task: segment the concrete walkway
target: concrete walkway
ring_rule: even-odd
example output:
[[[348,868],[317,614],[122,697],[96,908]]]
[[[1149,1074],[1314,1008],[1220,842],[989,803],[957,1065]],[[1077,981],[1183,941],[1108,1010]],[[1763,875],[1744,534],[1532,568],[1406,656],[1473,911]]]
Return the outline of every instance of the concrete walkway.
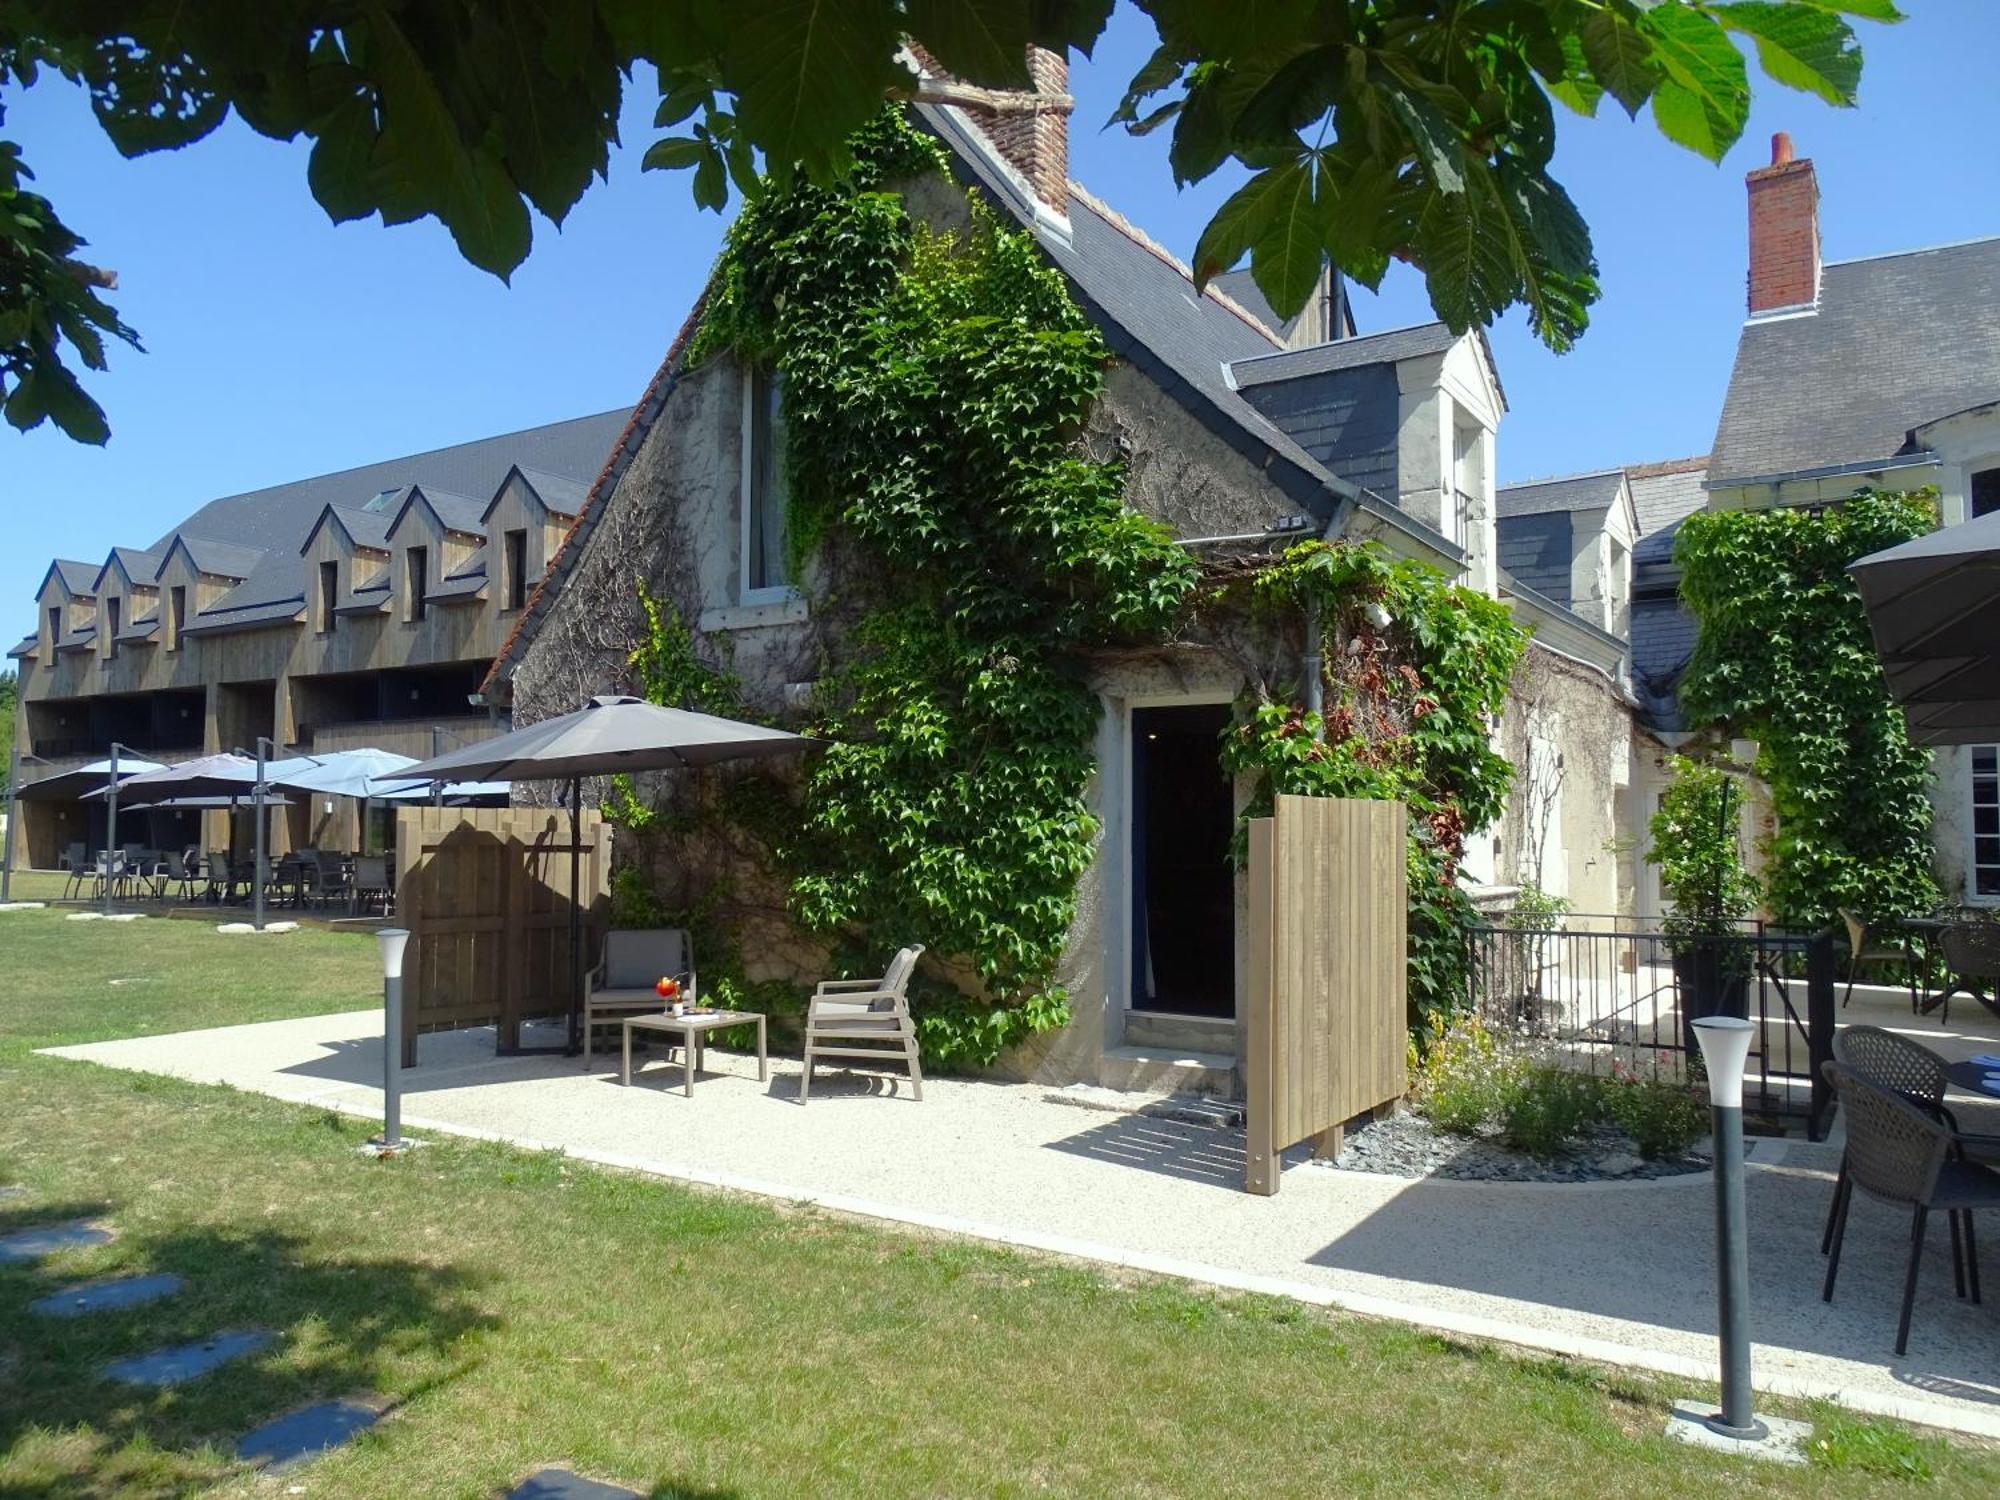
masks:
[[[1242,1133],[1076,1109],[1036,1088],[936,1079],[918,1104],[897,1080],[827,1072],[801,1107],[796,1064],[774,1060],[770,1084],[756,1082],[754,1059],[713,1052],[691,1099],[681,1096],[677,1065],[655,1065],[622,1088],[614,1060],[590,1074],[563,1057],[495,1059],[490,1030],[423,1038],[419,1066],[405,1074],[404,1127],[562,1150],[585,1160],[1415,1322],[1430,1327],[1701,1380],[1715,1371],[1710,1179],[1704,1175],[1647,1183],[1540,1185],[1403,1180],[1291,1162],[1275,1199],[1242,1193]],[[1946,1226],[1933,1223],[1907,1359],[1891,1354],[1908,1219],[1863,1199],[1852,1212],[1837,1303],[1821,1303],[1818,1240],[1837,1158],[1828,1148],[1770,1141],[1760,1146],[1750,1180],[1757,1384],[1776,1392],[1833,1399],[1858,1409],[2000,1438],[2000,1220],[1981,1227],[1988,1303],[1976,1308],[1953,1298]],[[55,1055],[237,1088],[379,1118],[382,1047],[379,1010],[54,1049]]]

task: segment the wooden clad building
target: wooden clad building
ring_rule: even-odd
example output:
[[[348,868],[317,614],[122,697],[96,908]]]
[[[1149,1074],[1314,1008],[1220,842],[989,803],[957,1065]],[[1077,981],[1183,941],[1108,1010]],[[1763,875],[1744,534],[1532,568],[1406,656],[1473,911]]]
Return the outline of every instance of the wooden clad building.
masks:
[[[146,547],[112,546],[101,562],[52,561],[36,597],[35,630],[9,652],[21,672],[16,730],[27,783],[106,757],[115,741],[133,754],[164,761],[251,746],[266,735],[288,756],[368,746],[419,756],[495,732],[478,690],[524,603],[618,442],[629,415],[622,409],[213,500]],[[17,865],[52,869],[71,844],[102,847],[105,815],[97,802],[24,801],[11,833]],[[202,829],[191,815],[160,814],[121,821],[120,842],[218,845],[228,836],[225,814]],[[351,840],[351,809],[306,803],[278,822],[277,847]]]

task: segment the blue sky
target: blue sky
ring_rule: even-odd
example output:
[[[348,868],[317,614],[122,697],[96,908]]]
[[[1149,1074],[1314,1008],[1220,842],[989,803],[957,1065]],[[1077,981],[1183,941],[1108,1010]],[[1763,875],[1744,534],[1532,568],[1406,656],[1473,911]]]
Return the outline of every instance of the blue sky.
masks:
[[[77,91],[57,80],[8,94],[6,125],[69,223],[92,240],[91,258],[120,272],[119,306],[149,352],[114,351],[112,371],[91,381],[114,426],[108,449],[81,448],[47,428],[24,437],[0,427],[0,496],[8,537],[0,556],[0,599],[23,634],[33,622],[32,595],[52,555],[101,560],[112,544],[146,545],[207,498],[533,424],[624,406],[636,398],[683,317],[719,244],[723,222],[692,207],[684,177],[636,170],[651,129],[648,91],[631,91],[623,154],[560,230],[541,223],[533,256],[507,286],[463,263],[436,226],[331,225],[306,192],[304,147],[266,141],[234,123],[189,150],[125,162],[103,141]],[[1750,130],[1720,168],[1680,150],[1610,106],[1595,122],[1559,114],[1558,171],[1594,229],[1605,291],[1588,333],[1569,356],[1551,356],[1511,317],[1493,334],[1510,409],[1498,440],[1504,480],[1705,452],[1711,439],[1743,311],[1745,170],[1767,161],[1771,132],[1786,128],[1819,171],[1826,256],[1837,260],[2000,233],[1999,7],[1990,0],[1907,0],[1912,19],[1897,27],[1862,26],[1867,63],[1860,108],[1841,112],[1761,80]],[[1228,181],[1176,193],[1164,159],[1165,142],[1098,130],[1148,46],[1145,18],[1122,8],[1092,62],[1075,63],[1071,173],[1185,258]],[[1355,312],[1364,332],[1429,318],[1420,278],[1398,267],[1377,297],[1359,292]]]

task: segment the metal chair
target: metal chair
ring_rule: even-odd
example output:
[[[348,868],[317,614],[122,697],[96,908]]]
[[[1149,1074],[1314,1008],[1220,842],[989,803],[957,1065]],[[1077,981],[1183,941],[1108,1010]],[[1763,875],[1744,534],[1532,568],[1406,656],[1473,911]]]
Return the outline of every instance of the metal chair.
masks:
[[[662,976],[678,978],[685,993],[696,991],[696,980],[689,936],[685,929],[617,929],[607,932],[599,964],[586,975],[583,1013],[583,1056],[585,1070],[589,1069],[594,1026],[635,1013],[664,1011],[666,1004],[655,987]]]
[[[60,865],[67,873],[63,899],[67,900],[74,894],[80,894],[85,884],[92,876],[92,868],[86,843],[74,842],[69,845],[65,854],[60,857]]]
[[[350,912],[357,912],[361,909],[371,907],[379,900],[385,917],[390,913],[393,903],[393,892],[389,871],[388,857],[380,855],[362,855],[355,858],[353,875],[348,887]]]
[[[181,854],[169,878],[169,883],[178,886],[180,899],[185,902],[191,902],[196,898],[195,885],[202,877],[202,853],[198,846],[187,846]]]
[[[220,905],[234,900],[234,876],[228,855],[219,851],[209,851],[206,857],[206,887],[204,898]]]
[[[1946,1060],[1928,1048],[1897,1033],[1872,1026],[1855,1026],[1838,1031],[1832,1045],[1833,1059],[1877,1086],[1889,1090],[1950,1129],[1960,1158],[2000,1153],[2000,1136],[1961,1131],[1955,1114],[1943,1103],[1950,1083]],[[1850,1188],[1847,1159],[1844,1153],[1822,1237],[1821,1254],[1829,1253],[1837,1218]]]
[[[1854,1187],[1879,1201],[1912,1209],[1911,1240],[1895,1348],[1898,1357],[1907,1353],[1909,1330],[1928,1215],[1940,1209],[1946,1212],[1950,1229],[1956,1293],[1978,1305],[1980,1292],[1973,1210],[2000,1207],[2000,1172],[1956,1158],[1953,1132],[1944,1124],[1893,1091],[1877,1085],[1837,1061],[1823,1065],[1846,1119],[1849,1191],[1837,1208],[1822,1299],[1831,1303]]]
[[[1903,966],[1906,986],[1910,996],[1912,1012],[1918,1011],[1920,1004],[1917,983],[1917,966],[1906,943],[1887,943],[1880,941],[1881,924],[1873,924],[1848,908],[1839,908],[1838,913],[1847,930],[1850,948],[1846,986],[1842,1001],[1842,1009],[1851,1001],[1853,989],[1861,967],[1869,963],[1899,963]]]
[[[922,1080],[918,1044],[907,1000],[907,986],[924,946],[915,944],[898,952],[882,978],[822,981],[809,1001],[799,1102],[807,1102],[815,1060],[831,1056],[906,1064],[911,1077],[913,1098],[922,1101]]]

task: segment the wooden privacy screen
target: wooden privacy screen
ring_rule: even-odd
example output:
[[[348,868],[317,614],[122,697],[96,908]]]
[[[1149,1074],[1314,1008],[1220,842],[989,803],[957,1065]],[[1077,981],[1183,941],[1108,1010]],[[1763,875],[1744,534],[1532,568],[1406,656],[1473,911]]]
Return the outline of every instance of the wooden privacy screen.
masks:
[[[1278,796],[1273,817],[1250,822],[1250,922],[1246,1191],[1267,1195],[1278,1192],[1281,1151],[1308,1138],[1334,1150],[1343,1122],[1400,1097],[1406,1088],[1406,966],[1407,962],[1406,807],[1396,802]]]
[[[404,963],[404,1062],[414,1066],[418,1032],[497,1024],[502,1047],[518,1046],[522,1020],[567,1012],[573,988],[568,945],[572,848],[566,808],[399,809],[397,828],[397,921],[411,932]],[[595,811],[584,811],[580,824],[578,885],[583,912],[582,949],[585,968],[595,962],[608,905],[610,831]]]

